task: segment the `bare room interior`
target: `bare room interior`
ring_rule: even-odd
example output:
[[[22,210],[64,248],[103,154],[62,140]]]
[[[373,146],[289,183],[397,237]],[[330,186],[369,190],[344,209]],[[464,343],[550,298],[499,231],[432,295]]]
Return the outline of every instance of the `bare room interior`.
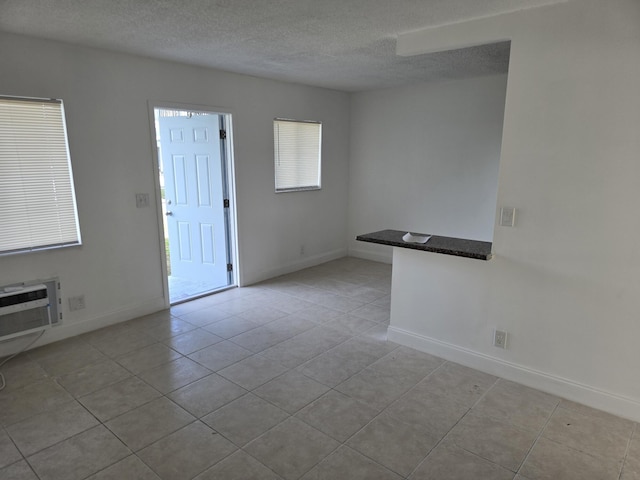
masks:
[[[640,479],[640,321],[640,258],[636,246],[640,223],[630,208],[640,203],[640,94],[640,3],[636,0],[335,0],[259,2],[140,0],[111,2],[4,0],[0,10],[0,480],[141,479],[411,479]],[[61,163],[34,163],[15,147],[27,137],[34,156]],[[50,123],[27,132],[35,116]],[[212,216],[198,217],[192,202]]]

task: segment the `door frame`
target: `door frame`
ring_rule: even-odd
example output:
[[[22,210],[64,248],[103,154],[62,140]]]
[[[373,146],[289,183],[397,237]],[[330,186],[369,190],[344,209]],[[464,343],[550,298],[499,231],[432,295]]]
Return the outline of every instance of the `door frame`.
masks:
[[[162,210],[162,205],[158,151],[156,138],[155,109],[170,109],[209,113],[219,115],[225,125],[226,137],[220,141],[225,155],[223,166],[227,192],[227,196],[230,202],[230,206],[227,210],[227,245],[229,252],[229,256],[233,265],[231,284],[226,288],[232,288],[240,285],[238,249],[236,196],[233,130],[233,125],[232,121],[233,111],[229,109],[211,106],[162,101],[148,100],[148,108],[152,156],[156,211],[162,280],[164,303],[165,309],[171,306],[169,292],[167,259],[164,231],[164,218]],[[207,293],[198,296],[207,296]]]

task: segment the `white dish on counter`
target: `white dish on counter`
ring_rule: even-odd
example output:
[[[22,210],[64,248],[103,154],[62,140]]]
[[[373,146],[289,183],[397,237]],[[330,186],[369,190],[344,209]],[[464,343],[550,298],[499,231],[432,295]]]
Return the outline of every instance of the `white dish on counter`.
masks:
[[[425,244],[431,237],[430,235],[426,236],[420,235],[414,235],[409,232],[407,232],[402,238],[404,242],[410,243],[414,243]]]

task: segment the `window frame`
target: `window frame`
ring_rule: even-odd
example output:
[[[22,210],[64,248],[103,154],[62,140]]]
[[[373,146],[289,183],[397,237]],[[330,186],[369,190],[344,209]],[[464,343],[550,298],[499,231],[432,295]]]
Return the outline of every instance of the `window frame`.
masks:
[[[318,121],[304,120],[299,120],[284,118],[274,118],[273,124],[274,132],[274,163],[275,193],[280,193],[321,190],[322,188],[322,122]],[[309,174],[315,170],[313,182],[306,182],[302,181],[295,185],[286,185],[283,177],[286,177],[287,173],[291,176],[291,172],[284,171],[281,176],[278,172],[284,170],[281,164],[282,158],[281,154],[280,125],[291,124],[302,126],[307,125],[317,125],[317,135],[313,145],[305,145],[301,148],[310,149],[316,149],[314,152],[314,160],[308,159],[308,165],[303,165],[303,168],[307,168],[310,172],[306,172]],[[314,166],[313,162],[318,162]],[[293,147],[293,144],[287,147]],[[317,161],[315,158],[317,152]]]
[[[0,172],[4,171],[4,183],[0,177],[0,187],[5,186],[5,191],[0,190],[0,197],[9,208],[0,213],[0,224],[5,230],[4,237],[0,232],[0,256],[5,256],[82,245],[75,189],[64,106],[62,99],[0,95],[0,104],[7,109],[0,113],[0,137],[5,145],[0,150]],[[42,110],[38,113],[33,109],[20,112],[19,104],[35,105]]]

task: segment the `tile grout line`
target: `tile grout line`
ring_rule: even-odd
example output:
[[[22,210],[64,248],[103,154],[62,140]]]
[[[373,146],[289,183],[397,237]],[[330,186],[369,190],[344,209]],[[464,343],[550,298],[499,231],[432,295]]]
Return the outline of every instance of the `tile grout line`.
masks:
[[[415,471],[415,467],[407,476],[405,476],[387,466],[380,463],[375,459],[366,454],[347,445],[347,442],[356,436],[368,426],[385,413],[387,409],[405,397],[419,383],[420,383],[440,369],[448,362],[445,359],[441,364],[420,380],[412,387],[373,416],[367,423],[357,430],[343,442],[344,446],[352,449],[375,463],[396,474],[403,478],[409,478],[411,474]],[[352,399],[357,402],[361,402],[345,393],[339,391],[332,387],[332,390],[342,395],[344,395]],[[434,448],[434,446],[417,465],[419,466]],[[401,346],[389,352],[391,353]]]
[[[618,479],[622,479],[622,477],[627,460],[632,441],[633,441],[638,430],[638,424],[634,421],[632,431],[627,442],[627,444],[619,472]]]
[[[537,435],[534,441],[521,462],[516,472],[516,475],[521,475],[522,469],[526,463],[534,449],[538,443],[539,439],[542,437],[545,430],[547,426],[560,406],[561,399],[559,399],[554,408]]]
[[[498,376],[493,383],[465,412],[451,427],[433,447],[429,451],[421,461],[416,466],[407,477],[408,478],[419,469],[433,451],[437,449],[449,436],[452,431],[475,407],[495,386],[499,382],[500,378]],[[504,468],[503,466],[482,457],[473,452],[463,449],[467,452],[477,457],[490,462]],[[456,363],[445,360],[439,368],[443,367],[445,364],[450,363],[454,364]]]

